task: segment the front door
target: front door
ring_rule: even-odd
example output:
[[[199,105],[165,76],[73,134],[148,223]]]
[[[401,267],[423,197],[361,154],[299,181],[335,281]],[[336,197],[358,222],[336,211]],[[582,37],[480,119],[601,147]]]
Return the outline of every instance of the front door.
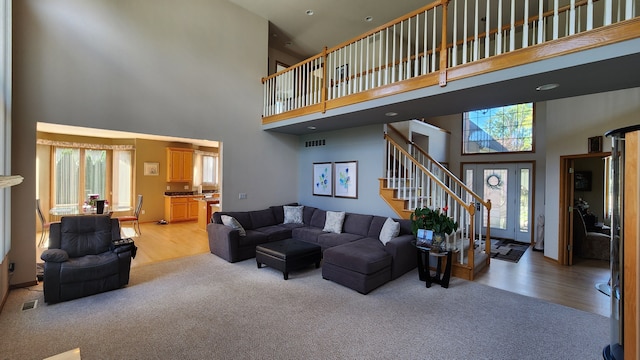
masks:
[[[479,164],[463,164],[463,173],[465,184],[485,200],[491,200],[491,208],[490,215],[483,211],[482,216],[478,216],[476,227],[481,230],[482,234],[486,234],[486,228],[487,216],[490,216],[490,233],[492,238],[498,238],[511,239],[519,242],[532,243],[532,223],[533,163],[510,163],[488,164],[477,163]]]

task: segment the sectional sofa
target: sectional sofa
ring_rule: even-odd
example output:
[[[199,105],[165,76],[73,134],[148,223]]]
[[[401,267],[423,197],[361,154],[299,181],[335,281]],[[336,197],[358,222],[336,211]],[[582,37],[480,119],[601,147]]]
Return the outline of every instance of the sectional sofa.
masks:
[[[255,257],[255,249],[257,245],[291,238],[319,245],[323,251],[322,270],[322,277],[365,294],[415,268],[417,261],[416,248],[410,243],[414,240],[410,220],[394,219],[372,215],[328,211],[312,207],[291,204],[282,206],[273,206],[267,209],[241,212],[215,212],[207,228],[210,249],[212,253],[230,262],[236,262]]]

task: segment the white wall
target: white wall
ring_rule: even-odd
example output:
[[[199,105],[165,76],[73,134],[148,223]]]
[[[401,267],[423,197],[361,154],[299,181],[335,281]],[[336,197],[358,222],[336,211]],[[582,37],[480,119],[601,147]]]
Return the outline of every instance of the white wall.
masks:
[[[14,2],[14,161],[25,178],[25,186],[14,194],[12,211],[14,215],[13,240],[10,261],[16,262],[16,272],[11,281],[15,285],[35,280],[35,221],[33,204],[35,197],[35,121],[181,137],[221,141],[224,209],[241,210],[261,208],[275,203],[296,201],[298,181],[296,168],[298,138],[262,131],[261,124],[262,88],[260,81],[267,71],[268,22],[224,0],[149,0],[127,1],[97,0],[25,0]],[[246,200],[237,199],[240,192],[249,194]]]
[[[640,88],[630,89],[550,101],[546,105],[547,128],[545,135],[547,139],[546,156],[546,183],[548,204],[546,212],[545,237],[545,256],[558,260],[559,212],[557,201],[560,195],[559,182],[560,156],[587,153],[587,138],[602,135],[607,131],[640,123]],[[603,151],[611,151],[611,138],[605,138],[603,142]]]
[[[529,156],[520,154],[461,156],[461,114],[429,119],[430,123],[451,131],[451,170],[458,175],[461,162],[489,162],[531,160],[535,161],[535,221],[540,213],[545,215],[544,240],[544,255],[552,259],[559,260],[558,238],[559,234],[559,173],[561,156],[584,154],[588,153],[587,143],[589,137],[602,135],[609,130],[640,123],[640,88],[629,89],[550,101],[535,104],[535,133],[535,153]],[[603,151],[611,151],[611,140],[605,137],[603,144]]]

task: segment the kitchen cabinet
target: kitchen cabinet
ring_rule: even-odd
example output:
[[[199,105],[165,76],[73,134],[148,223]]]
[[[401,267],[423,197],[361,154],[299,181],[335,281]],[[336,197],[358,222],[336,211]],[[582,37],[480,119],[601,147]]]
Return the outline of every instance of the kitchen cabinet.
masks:
[[[193,178],[193,149],[181,148],[167,148],[167,182],[186,182],[191,183]]]
[[[198,199],[202,198],[201,197],[198,197],[194,198],[188,198],[188,205],[187,218],[190,220],[196,220],[198,217],[198,212],[199,204]]]
[[[219,211],[219,194],[214,194],[214,197],[200,199],[198,202],[198,227],[202,229],[206,231],[207,225],[210,221],[211,216],[214,211]]]
[[[198,199],[202,198],[202,196],[167,196],[165,199],[165,219],[169,222],[190,221],[198,219],[198,208],[199,204]]]

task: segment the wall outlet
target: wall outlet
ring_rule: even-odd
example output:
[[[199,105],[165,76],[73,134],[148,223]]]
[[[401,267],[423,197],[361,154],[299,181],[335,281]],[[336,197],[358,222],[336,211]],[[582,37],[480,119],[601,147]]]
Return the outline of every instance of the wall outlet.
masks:
[[[144,214],[146,213],[144,209],[142,211],[141,209],[141,214],[145,215]]]
[[[239,199],[247,199],[247,193],[239,193]]]
[[[184,189],[187,190],[189,189],[189,185],[184,185]]]
[[[171,188],[168,184],[166,187],[166,190],[170,190]]]

